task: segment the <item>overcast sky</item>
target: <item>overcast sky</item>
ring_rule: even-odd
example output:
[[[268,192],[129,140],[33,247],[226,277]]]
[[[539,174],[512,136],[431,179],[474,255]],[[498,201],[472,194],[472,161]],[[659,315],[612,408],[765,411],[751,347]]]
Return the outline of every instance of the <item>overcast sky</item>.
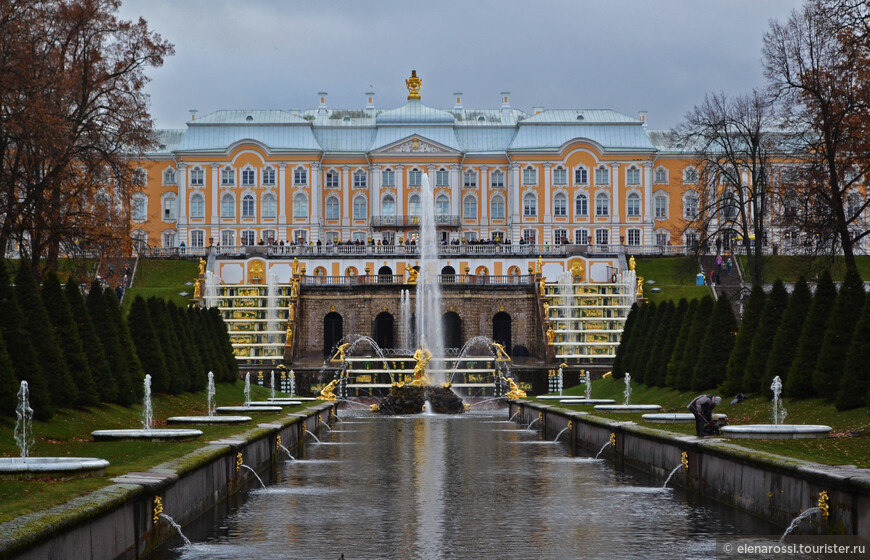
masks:
[[[519,2],[508,0],[355,1],[209,0],[124,0],[120,15],[126,19],[145,18],[151,28],[175,45],[176,53],[161,68],[150,70],[151,113],[160,129],[182,127],[195,107],[200,115],[221,109],[307,109],[317,106],[317,91],[327,90],[329,108],[364,108],[366,91],[373,88],[377,108],[402,106],[408,94],[403,82],[414,68],[422,79],[422,102],[437,108],[452,108],[454,91],[462,91],[464,108],[500,108],[500,91],[511,91],[510,106],[529,112],[536,104],[546,108],[613,109],[633,116],[645,108],[650,128],[672,128],[709,90],[736,94],[764,85],[760,51],[762,36],[771,19],[784,20],[801,0],[540,0]]]

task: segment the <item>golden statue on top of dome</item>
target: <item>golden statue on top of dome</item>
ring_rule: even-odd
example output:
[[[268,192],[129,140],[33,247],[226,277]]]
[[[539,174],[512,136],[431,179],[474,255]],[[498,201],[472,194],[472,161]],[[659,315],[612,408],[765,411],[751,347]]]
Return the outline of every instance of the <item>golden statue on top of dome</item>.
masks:
[[[412,70],[412,74],[410,78],[405,81],[407,87],[409,92],[408,100],[416,99],[420,99],[419,91],[421,87],[422,80],[418,76],[417,78],[416,70]]]

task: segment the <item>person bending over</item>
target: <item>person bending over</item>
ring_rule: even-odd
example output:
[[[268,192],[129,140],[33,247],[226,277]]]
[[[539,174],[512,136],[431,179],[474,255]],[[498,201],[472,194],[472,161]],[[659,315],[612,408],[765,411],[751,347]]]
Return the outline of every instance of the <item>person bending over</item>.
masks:
[[[718,435],[719,431],[718,427],[713,421],[713,409],[721,403],[721,397],[708,395],[704,394],[697,397],[687,406],[694,416],[696,423],[696,432],[698,436]]]

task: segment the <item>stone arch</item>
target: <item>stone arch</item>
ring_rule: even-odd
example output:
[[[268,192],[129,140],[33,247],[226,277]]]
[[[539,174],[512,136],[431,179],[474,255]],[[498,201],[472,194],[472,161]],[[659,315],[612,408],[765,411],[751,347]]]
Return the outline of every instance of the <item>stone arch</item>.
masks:
[[[510,315],[504,311],[500,311],[493,316],[492,323],[492,337],[493,341],[504,346],[506,352],[510,355],[511,351],[512,333],[512,320]]]
[[[395,323],[393,315],[386,311],[383,311],[376,316],[375,320],[374,339],[380,348],[395,348]]]
[[[459,315],[453,311],[447,311],[442,317],[443,340],[445,348],[460,348],[463,346],[462,325],[462,321]]]
[[[324,356],[331,356],[340,341],[343,337],[343,317],[338,313],[333,311],[325,315],[323,322],[323,331],[324,339],[323,352]]]

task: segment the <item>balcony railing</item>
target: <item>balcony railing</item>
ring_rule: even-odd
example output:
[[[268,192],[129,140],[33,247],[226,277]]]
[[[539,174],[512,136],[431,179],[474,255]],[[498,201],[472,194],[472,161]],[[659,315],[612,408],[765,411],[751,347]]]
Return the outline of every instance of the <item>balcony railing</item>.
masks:
[[[303,286],[351,286],[374,285],[402,285],[406,284],[404,275],[363,275],[353,276],[313,276],[309,275],[303,276],[301,282]],[[534,283],[534,275],[479,275],[457,274],[442,274],[437,277],[440,285],[468,285],[481,286],[490,285],[494,286],[529,285]]]
[[[399,215],[395,216],[371,216],[371,227],[420,227],[420,216],[412,216]],[[460,217],[453,215],[442,215],[434,217],[436,227],[460,227]]]

